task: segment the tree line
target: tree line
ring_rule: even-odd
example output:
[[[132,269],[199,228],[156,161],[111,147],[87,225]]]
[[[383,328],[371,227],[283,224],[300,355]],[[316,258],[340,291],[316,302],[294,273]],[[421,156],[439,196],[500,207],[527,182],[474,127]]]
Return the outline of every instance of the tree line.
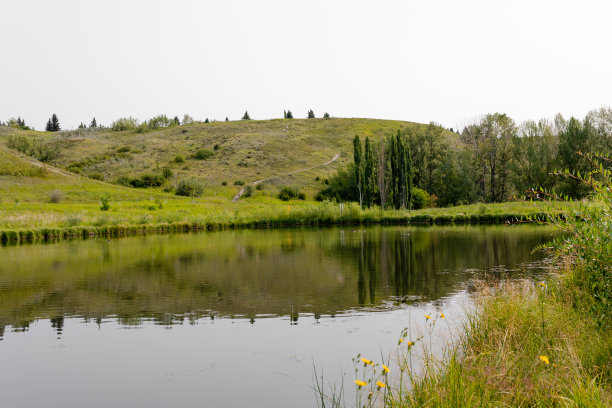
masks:
[[[464,126],[460,133],[454,133],[434,123],[424,126],[410,126],[391,135],[383,135],[375,139],[366,136],[362,144],[359,135],[353,139],[353,162],[328,180],[326,185],[316,197],[320,200],[355,201],[366,207],[377,205],[387,208],[419,208],[423,206],[447,206],[481,202],[501,202],[525,196],[532,189],[543,188],[574,199],[586,197],[590,192],[587,184],[578,182],[570,177],[559,177],[553,173],[557,170],[588,174],[591,164],[577,152],[612,153],[612,108],[600,108],[589,112],[583,120],[573,117],[566,119],[559,114],[553,119],[528,120],[518,124],[506,114],[499,113],[487,114]]]

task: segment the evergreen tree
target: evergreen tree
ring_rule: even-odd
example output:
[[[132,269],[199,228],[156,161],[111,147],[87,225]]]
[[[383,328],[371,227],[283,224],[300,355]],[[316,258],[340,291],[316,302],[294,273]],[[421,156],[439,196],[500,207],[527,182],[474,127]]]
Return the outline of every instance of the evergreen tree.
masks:
[[[312,109],[311,108],[308,112],[307,117],[309,119],[315,118],[315,115]]]
[[[180,121],[178,117],[179,116],[175,116],[173,119],[173,121],[176,125],[180,125]]]
[[[293,119],[293,116],[291,111],[289,109],[286,113],[285,118],[288,119]]]
[[[329,113],[325,112],[323,116],[323,118],[327,119],[331,118],[330,117]]]
[[[211,122],[209,120],[207,117],[204,122],[205,123],[207,124]]]
[[[568,171],[572,173],[579,173],[585,176],[588,170],[588,163],[577,153],[586,151],[591,126],[589,121],[586,119],[583,125],[580,120],[571,117],[564,129],[559,133],[558,161],[561,166],[561,170]],[[572,198],[581,198],[585,196],[587,192],[586,185],[578,180],[567,178],[561,185],[561,192]]]
[[[86,126],[82,121],[78,127],[80,129],[85,129],[86,127]]]
[[[50,132],[53,131],[53,126],[50,118],[49,118],[46,124],[45,129],[45,130]]]
[[[54,113],[51,118],[51,131],[56,132],[61,130],[60,124],[58,118],[56,114]]]
[[[91,122],[90,124],[90,128],[96,128],[98,127],[97,122],[95,117],[94,117]]]
[[[229,120],[227,116],[225,119],[225,122],[229,122]]]
[[[251,120],[250,115],[249,117],[248,111],[245,111],[244,116],[243,114],[242,120]]]

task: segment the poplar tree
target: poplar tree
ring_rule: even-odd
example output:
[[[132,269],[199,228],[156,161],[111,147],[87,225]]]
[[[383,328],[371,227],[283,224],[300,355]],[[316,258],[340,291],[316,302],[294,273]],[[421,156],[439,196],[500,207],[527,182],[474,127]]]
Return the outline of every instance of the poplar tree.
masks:
[[[370,141],[369,137],[366,136],[365,141],[365,153],[364,174],[365,186],[364,184],[365,196],[365,203],[368,208],[372,205],[375,198],[376,186],[376,181],[374,172],[375,170],[375,157],[373,147]]]
[[[354,151],[354,155],[355,173],[357,184],[358,194],[360,206],[361,208],[363,205],[363,200],[364,180],[363,169],[362,150],[360,140],[358,135],[355,135],[353,142]]]

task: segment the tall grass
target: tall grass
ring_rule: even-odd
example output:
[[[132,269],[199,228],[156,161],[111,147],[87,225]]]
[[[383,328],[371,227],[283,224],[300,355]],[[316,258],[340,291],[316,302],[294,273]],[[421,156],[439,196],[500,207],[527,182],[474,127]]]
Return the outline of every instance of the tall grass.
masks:
[[[401,375],[385,389],[385,393],[378,405],[396,407],[612,407],[612,390],[610,380],[612,369],[612,349],[610,273],[612,269],[612,173],[606,168],[610,161],[607,157],[586,155],[596,170],[586,175],[564,175],[589,184],[594,193],[590,204],[578,203],[546,212],[547,220],[566,232],[565,236],[539,248],[554,256],[560,269],[545,282],[522,281],[478,282],[479,290],[474,297],[475,309],[467,315],[463,329],[444,353],[434,355],[423,340],[421,349],[422,369],[418,373],[409,367],[416,349],[400,349],[397,368]],[[354,386],[357,397],[355,406],[372,406],[373,390],[370,386],[376,377],[370,376],[363,384]],[[323,406],[346,406],[337,397],[325,398],[319,396]],[[552,195],[539,190],[538,197]]]

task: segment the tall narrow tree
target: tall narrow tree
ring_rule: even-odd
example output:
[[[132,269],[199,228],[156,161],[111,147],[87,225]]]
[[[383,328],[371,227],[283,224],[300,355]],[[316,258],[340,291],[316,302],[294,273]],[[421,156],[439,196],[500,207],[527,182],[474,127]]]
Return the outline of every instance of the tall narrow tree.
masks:
[[[355,175],[357,183],[358,194],[360,206],[361,208],[363,205],[363,191],[364,187],[363,178],[363,165],[361,143],[358,135],[355,135],[353,142],[354,151],[354,155]]]

